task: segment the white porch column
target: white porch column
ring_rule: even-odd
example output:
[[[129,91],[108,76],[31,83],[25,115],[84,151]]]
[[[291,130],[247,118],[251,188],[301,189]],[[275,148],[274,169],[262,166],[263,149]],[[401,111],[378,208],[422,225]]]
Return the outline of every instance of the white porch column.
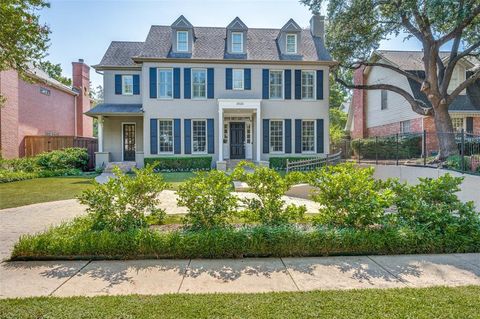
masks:
[[[98,152],[103,152],[103,122],[104,120],[102,115],[101,114],[98,118]]]
[[[260,107],[258,107],[256,111],[256,136],[257,140],[256,147],[256,158],[259,163],[261,160],[261,149],[260,145],[262,140],[261,129],[261,120]]]
[[[223,110],[221,106],[219,104],[219,117],[218,124],[219,122],[218,131],[218,141],[219,147],[218,145],[219,151],[219,156],[218,161],[223,161],[223,124],[224,120],[223,115]]]

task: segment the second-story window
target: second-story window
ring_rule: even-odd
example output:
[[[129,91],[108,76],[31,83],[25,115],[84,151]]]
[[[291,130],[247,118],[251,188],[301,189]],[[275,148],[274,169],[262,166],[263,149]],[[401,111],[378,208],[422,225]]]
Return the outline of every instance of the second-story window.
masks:
[[[302,85],[301,89],[302,95],[302,99],[314,99],[315,76],[315,71],[302,71],[301,85]]]
[[[133,76],[131,75],[122,75],[122,94],[125,95],[133,95]]]
[[[177,31],[177,51],[182,52],[184,52],[188,51],[188,31]]]
[[[239,32],[235,32],[233,33],[232,34],[232,52],[235,53],[243,53],[243,33]]]
[[[192,72],[192,97],[195,98],[206,98],[207,85],[206,74],[206,70],[204,69],[193,69]]]
[[[269,80],[270,88],[270,98],[273,99],[282,99],[283,97],[283,71],[270,71],[270,82]]]
[[[294,54],[297,53],[297,35],[295,34],[287,34],[286,37],[286,52],[290,54]]]
[[[158,72],[158,97],[161,98],[172,98],[173,96],[173,73],[172,69],[159,69]]]
[[[383,110],[387,109],[388,105],[388,91],[386,90],[381,90],[381,110]]]
[[[242,69],[235,69],[231,72],[233,72],[233,89],[236,90],[243,90],[244,88],[244,70]]]

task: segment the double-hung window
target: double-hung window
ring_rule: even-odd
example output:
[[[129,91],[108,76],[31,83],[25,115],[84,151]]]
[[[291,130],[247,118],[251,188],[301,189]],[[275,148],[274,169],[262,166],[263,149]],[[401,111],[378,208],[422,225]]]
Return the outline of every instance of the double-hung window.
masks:
[[[159,152],[162,153],[173,153],[173,121],[171,120],[159,120],[158,124],[159,146]]]
[[[275,153],[282,153],[283,151],[283,120],[271,120],[270,123],[270,152]]]
[[[455,117],[450,120],[452,120],[452,124],[454,132],[461,132],[461,131],[464,127],[464,119],[459,117]]]
[[[204,120],[193,120],[192,123],[192,143],[193,153],[206,153],[207,151],[207,142],[206,125],[206,121]]]
[[[400,124],[400,132],[403,133],[410,133],[411,129],[411,124],[410,120],[405,120],[407,121],[401,121]]]
[[[172,69],[159,69],[158,72],[158,97],[164,99],[174,98],[173,97],[173,73]]]
[[[315,150],[315,121],[313,120],[303,120],[302,123],[302,133],[301,138],[302,152],[314,152]]]
[[[244,88],[244,70],[242,69],[233,69],[232,74],[233,72],[233,89],[236,90],[243,90]]]
[[[282,99],[283,97],[283,71],[275,70],[277,71],[270,71],[270,78],[269,82],[270,86],[269,90],[270,92],[270,98],[273,99]]]
[[[192,97],[195,98],[206,98],[207,86],[207,73],[205,69],[192,69]]]
[[[122,75],[122,95],[133,95],[133,75]]]
[[[230,40],[232,41],[231,45],[232,49],[232,53],[243,53],[243,33],[241,32],[233,32],[231,36],[232,39]]]
[[[188,31],[177,31],[177,51],[182,52],[187,52],[188,50]]]
[[[301,84],[302,85],[301,89],[302,95],[302,99],[314,99],[315,78],[315,71],[302,71]]]
[[[289,54],[296,54],[297,52],[297,35],[295,34],[287,34],[286,37],[286,52]]]

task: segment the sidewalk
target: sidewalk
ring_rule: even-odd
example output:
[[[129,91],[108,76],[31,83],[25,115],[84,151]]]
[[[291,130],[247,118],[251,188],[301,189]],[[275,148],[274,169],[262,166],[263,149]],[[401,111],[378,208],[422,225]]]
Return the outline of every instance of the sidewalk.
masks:
[[[301,291],[327,289],[347,289],[380,288],[472,285],[480,285],[480,254],[446,254],[442,255],[363,256],[307,258],[258,258],[211,260],[144,260],[122,261],[55,261],[33,262],[4,262],[0,264],[0,298],[36,296],[84,296],[138,294],[193,293],[237,292],[244,293],[279,291]]]

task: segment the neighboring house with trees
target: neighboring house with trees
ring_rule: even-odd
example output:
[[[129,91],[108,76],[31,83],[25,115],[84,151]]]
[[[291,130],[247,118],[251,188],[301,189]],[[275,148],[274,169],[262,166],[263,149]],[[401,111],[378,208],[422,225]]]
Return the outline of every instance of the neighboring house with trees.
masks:
[[[32,66],[23,73],[27,80],[22,79],[18,72],[12,69],[0,72],[0,93],[5,99],[4,105],[0,109],[0,149],[2,158],[13,158],[25,156],[25,136],[65,136],[92,137],[92,118],[83,114],[90,109],[91,104],[89,94],[89,66],[82,59],[72,63],[72,86],[68,86],[51,77],[44,71]]]
[[[270,157],[307,156],[326,155],[329,151],[329,70],[334,63],[324,45],[324,18],[315,14],[310,21],[310,29],[302,29],[292,18],[280,29],[249,28],[238,16],[226,27],[195,27],[182,15],[172,25],[152,26],[145,42],[112,42],[100,63],[93,67],[104,75],[104,102],[86,113],[98,119],[99,150],[96,162],[99,167],[111,162],[131,161],[143,167],[144,158],[189,157],[212,156],[212,165],[224,170],[228,160],[242,159],[267,163]]]

